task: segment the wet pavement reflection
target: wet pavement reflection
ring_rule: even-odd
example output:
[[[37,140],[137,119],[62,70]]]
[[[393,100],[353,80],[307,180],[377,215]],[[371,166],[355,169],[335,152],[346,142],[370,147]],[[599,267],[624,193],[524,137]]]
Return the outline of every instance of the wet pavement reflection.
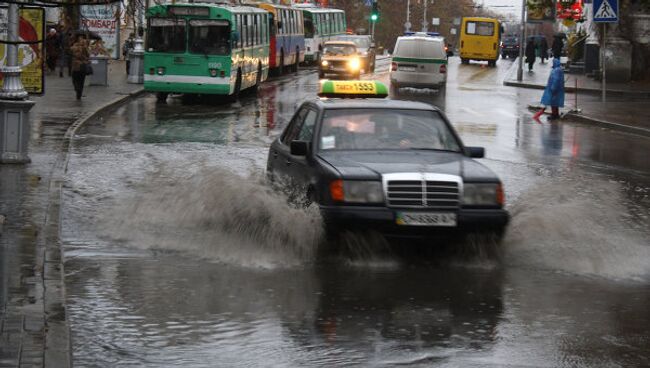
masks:
[[[350,243],[364,250],[320,259],[316,257],[319,216],[312,211],[294,210],[262,184],[268,145],[279,134],[300,102],[314,97],[319,84],[315,71],[306,70],[268,82],[256,95],[244,95],[240,102],[188,101],[172,97],[167,104],[157,104],[153,95],[140,98],[83,127],[74,142],[65,192],[63,234],[66,251],[66,284],[76,366],[269,366],[292,367],[375,366],[649,366],[650,248],[646,242],[650,233],[650,164],[645,158],[650,147],[649,139],[570,123],[535,122],[527,108],[541,93],[501,86],[510,61],[500,61],[496,69],[461,64],[455,58],[450,61],[448,86],[444,92],[401,90],[391,98],[425,101],[443,108],[467,145],[485,145],[488,157],[482,161],[503,178],[513,219],[497,259],[444,250],[423,257],[415,249],[386,252],[373,250],[376,242],[372,236]],[[373,78],[387,81],[388,62],[382,62]],[[480,240],[461,245],[471,250],[492,245]],[[427,244],[432,248],[449,249],[460,244]]]

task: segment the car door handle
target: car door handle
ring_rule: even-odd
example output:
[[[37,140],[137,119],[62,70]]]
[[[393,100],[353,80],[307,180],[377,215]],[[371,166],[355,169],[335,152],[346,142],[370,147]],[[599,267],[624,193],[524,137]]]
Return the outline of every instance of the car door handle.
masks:
[[[276,152],[275,150],[272,154],[272,155],[275,160],[278,156],[277,150]]]
[[[291,165],[292,163],[292,161],[288,159],[286,161],[286,165]]]

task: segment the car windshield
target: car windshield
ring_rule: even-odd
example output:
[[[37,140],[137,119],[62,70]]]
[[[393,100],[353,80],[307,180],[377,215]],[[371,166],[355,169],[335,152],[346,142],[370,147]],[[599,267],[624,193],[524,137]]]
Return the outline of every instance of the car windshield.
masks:
[[[331,45],[326,45],[323,53],[327,56],[347,56],[355,54],[357,52],[355,47],[350,45],[336,44]]]
[[[364,37],[358,36],[360,37],[350,36],[345,36],[341,37],[341,40],[354,42],[358,48],[369,48],[370,46],[370,41],[368,37]]]
[[[320,150],[379,150],[384,149],[397,150],[420,149],[440,150],[460,152],[460,145],[438,112],[421,110],[377,109],[337,109],[325,111],[319,139]]]
[[[174,53],[185,52],[186,35],[185,28],[185,20],[179,19],[153,18],[149,20],[149,25],[146,50],[150,52],[167,52]]]
[[[508,37],[504,39],[503,43],[506,44],[516,44],[518,43],[518,39],[515,37]]]

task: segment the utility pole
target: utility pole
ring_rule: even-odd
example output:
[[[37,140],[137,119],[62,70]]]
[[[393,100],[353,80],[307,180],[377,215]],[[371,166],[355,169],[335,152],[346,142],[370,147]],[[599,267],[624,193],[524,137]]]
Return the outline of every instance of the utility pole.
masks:
[[[5,44],[7,52],[6,66],[0,69],[4,76],[3,85],[0,94],[0,163],[28,163],[32,161],[27,155],[29,140],[30,124],[29,111],[35,103],[28,99],[28,94],[23,85],[21,79],[22,69],[18,63],[19,19],[19,8],[17,3],[9,3],[7,25],[7,40],[12,43]]]
[[[521,82],[523,79],[523,66],[524,48],[526,25],[526,0],[522,0],[521,21],[520,25],[519,46],[519,54],[517,76],[517,81]]]
[[[127,81],[134,84],[143,84],[144,80],[144,62],[143,31],[143,27],[144,5],[143,0],[137,0],[136,4],[137,8],[136,13],[136,23],[137,27],[136,34],[136,38],[134,42],[134,49],[130,51],[129,55],[130,61],[129,75]]]
[[[410,18],[410,0],[407,0],[407,7],[406,12],[407,10],[406,17],[406,21],[404,25],[405,28],[405,32],[409,32],[411,29],[412,23],[411,25]]]
[[[423,16],[422,25],[422,32],[427,32],[428,25],[427,18],[427,14],[428,0],[424,0]]]

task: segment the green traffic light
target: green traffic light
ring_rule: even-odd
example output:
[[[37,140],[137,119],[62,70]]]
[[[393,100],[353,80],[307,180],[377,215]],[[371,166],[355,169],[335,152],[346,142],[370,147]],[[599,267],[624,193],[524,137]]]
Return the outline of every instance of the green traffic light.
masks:
[[[378,15],[376,14],[372,14],[370,18],[371,18],[372,21],[377,21],[378,19]]]

